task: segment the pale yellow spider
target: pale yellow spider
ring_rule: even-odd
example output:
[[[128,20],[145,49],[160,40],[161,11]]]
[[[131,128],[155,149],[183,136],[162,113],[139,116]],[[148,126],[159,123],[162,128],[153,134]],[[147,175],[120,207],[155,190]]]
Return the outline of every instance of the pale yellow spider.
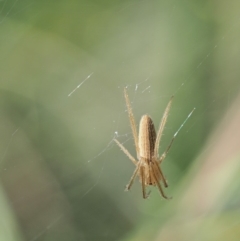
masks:
[[[137,128],[128,96],[126,88],[125,87],[124,92],[125,99],[131,127],[135,145],[136,149],[137,156],[138,162],[129,152],[118,140],[114,139],[114,140],[124,153],[126,154],[136,167],[130,180],[126,188],[127,192],[130,189],[136,176],[138,175],[142,186],[142,190],[143,198],[147,198],[148,196],[146,193],[146,186],[150,185],[157,186],[157,187],[161,194],[165,199],[169,199],[164,193],[160,182],[162,182],[165,188],[169,187],[168,186],[166,179],[164,176],[160,166],[161,163],[165,158],[178,132],[185,122],[182,125],[173,137],[170,143],[164,153],[159,157],[158,151],[160,142],[164,127],[166,123],[168,115],[173,98],[172,96],[164,112],[157,134],[152,120],[149,115],[143,115],[140,121],[139,129],[139,133],[137,133]],[[193,113],[191,112],[188,117]]]

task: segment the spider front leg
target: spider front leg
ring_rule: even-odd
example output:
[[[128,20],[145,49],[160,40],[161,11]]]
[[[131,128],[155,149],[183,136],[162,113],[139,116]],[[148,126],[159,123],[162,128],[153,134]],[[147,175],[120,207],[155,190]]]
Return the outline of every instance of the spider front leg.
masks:
[[[135,169],[135,170],[130,180],[125,189],[125,191],[129,191],[134,181],[134,179],[135,179],[137,174],[138,174],[140,166],[140,164],[139,163],[141,162],[139,162],[137,166]]]
[[[167,181],[164,175],[163,174],[163,173],[159,164],[157,163],[159,162],[154,162],[154,164],[155,164],[158,171],[160,175],[161,179],[163,182],[165,188],[169,187],[168,186]]]
[[[146,190],[145,175],[145,171],[143,166],[141,166],[140,169],[140,174],[142,186],[142,191],[143,197],[144,199],[148,198],[148,195],[146,195]]]
[[[153,178],[163,198],[164,197],[166,199],[171,199],[171,197],[169,198],[164,194],[163,190],[159,181],[157,175],[156,171],[154,167],[150,166],[150,170]]]

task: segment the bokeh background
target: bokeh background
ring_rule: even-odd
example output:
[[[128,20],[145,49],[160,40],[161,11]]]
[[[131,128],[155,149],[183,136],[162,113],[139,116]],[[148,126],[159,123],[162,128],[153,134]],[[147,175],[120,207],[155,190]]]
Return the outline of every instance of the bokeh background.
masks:
[[[240,16],[240,2],[236,0],[231,1],[133,0],[124,1],[64,0],[52,1],[40,0],[0,0],[0,7],[0,221],[0,241],[49,241],[62,240],[101,241],[166,240],[170,241],[207,240],[240,240]],[[168,122],[161,142],[160,153],[164,150],[192,109],[197,108],[179,133],[168,156],[162,165],[170,187],[165,191],[172,200],[163,200],[157,189],[152,188],[149,200],[142,199],[140,183],[136,180],[130,192],[123,191],[134,169],[133,165],[113,141],[114,136],[135,156],[135,152],[123,94],[123,87],[127,87],[137,122],[144,113],[151,115],[157,127],[163,112],[171,96],[175,96]]]

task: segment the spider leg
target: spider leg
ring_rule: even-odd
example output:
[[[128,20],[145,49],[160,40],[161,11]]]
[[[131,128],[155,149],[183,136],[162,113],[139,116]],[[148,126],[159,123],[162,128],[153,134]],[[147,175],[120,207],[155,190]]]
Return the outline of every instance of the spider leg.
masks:
[[[196,108],[194,108],[187,117],[179,128],[174,135],[170,143],[163,154],[161,156],[158,161],[160,163],[164,160],[172,145],[177,135],[188,119],[192,114],[195,109]]]
[[[176,135],[174,135],[170,143],[164,152],[158,160],[159,165],[163,160],[164,160],[172,145],[175,139]]]
[[[164,184],[164,188],[165,186],[167,189],[168,185],[166,179],[164,176],[162,171],[161,168],[157,162],[156,161],[156,165],[161,177]]]
[[[139,163],[141,162],[139,162],[132,175],[130,180],[125,189],[125,191],[129,191],[133,183],[135,178],[138,173],[140,167]]]
[[[170,199],[172,198],[168,198],[164,193],[160,183],[159,184],[159,180],[158,180],[156,172],[154,166],[153,168],[151,164],[150,167],[151,172],[153,175],[154,180],[163,198],[164,197],[166,199]]]
[[[139,153],[138,136],[137,131],[136,124],[132,110],[129,98],[127,93],[127,89],[125,87],[124,89],[124,94],[126,102],[128,114],[129,118],[132,131],[134,139],[135,146],[136,148],[137,156],[139,159]]]
[[[142,165],[140,168],[140,173],[142,185],[142,191],[143,197],[144,199],[148,198],[148,195],[146,195],[146,191],[145,176],[144,168]]]
[[[163,131],[164,128],[167,120],[171,105],[173,98],[173,96],[172,96],[164,112],[162,119],[160,123],[159,129],[157,133],[156,142],[155,140],[154,156],[157,157],[159,156],[158,150],[159,148],[160,141]]]
[[[128,157],[136,166],[138,162],[135,160],[135,159],[128,151],[118,140],[114,139],[114,140],[116,143],[120,148]]]

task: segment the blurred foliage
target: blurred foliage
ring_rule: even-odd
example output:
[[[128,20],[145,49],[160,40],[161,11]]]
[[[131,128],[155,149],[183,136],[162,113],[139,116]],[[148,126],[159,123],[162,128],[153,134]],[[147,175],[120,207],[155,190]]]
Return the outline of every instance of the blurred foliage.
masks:
[[[0,177],[1,183],[0,196],[2,220],[0,227],[0,240],[8,241],[63,240],[169,240],[239,240],[240,200],[239,185],[240,138],[239,127],[240,60],[239,1],[156,1],[81,1],[73,0],[52,1],[2,0],[0,4],[0,150]],[[162,152],[190,112],[196,106],[195,112],[179,133],[163,166],[170,185],[167,195],[174,198],[170,201],[162,200],[157,190],[153,189],[148,200],[143,201],[138,180],[129,193],[122,192],[133,171],[133,165],[113,142],[114,135],[135,155],[123,94],[124,86],[127,86],[136,120],[146,113],[151,114],[156,126],[171,95],[176,95],[160,148]]]

